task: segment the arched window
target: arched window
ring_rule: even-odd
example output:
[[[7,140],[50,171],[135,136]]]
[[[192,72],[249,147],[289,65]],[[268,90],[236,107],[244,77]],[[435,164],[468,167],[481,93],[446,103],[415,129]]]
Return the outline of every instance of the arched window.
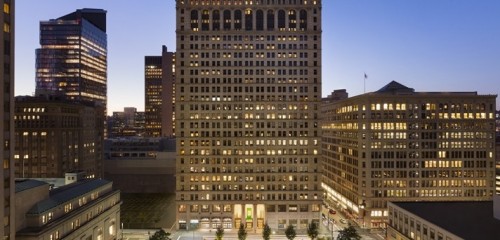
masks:
[[[249,10],[245,10],[245,30],[253,30],[253,14],[252,10],[248,9]]]
[[[236,10],[234,13],[234,29],[237,30],[241,30],[242,28],[242,14],[241,10]]]
[[[220,11],[218,10],[214,10],[212,13],[212,30],[220,30]]]
[[[305,30],[303,31],[307,30],[307,11],[305,10],[301,10],[300,13],[300,30]]]
[[[268,10],[267,13],[267,29],[270,30],[274,30],[275,26],[275,15],[273,11],[272,10]]]
[[[285,11],[283,10],[279,10],[278,13],[278,29],[285,29],[286,25],[286,20]]]
[[[196,10],[192,10],[191,13],[191,30],[196,31],[198,31],[199,27],[198,11]]]
[[[289,28],[292,29],[296,29],[297,25],[297,18],[296,11],[294,10],[290,10],[288,15],[289,19]]]
[[[209,11],[207,10],[203,10],[202,13],[202,18],[201,16],[202,22],[202,31],[209,31],[209,26],[210,20]]]
[[[231,28],[231,21],[232,23],[231,16],[231,12],[229,10],[225,10],[223,13],[224,23],[223,21],[224,29],[225,30],[230,30]]]
[[[256,30],[264,30],[264,20],[263,11],[261,10],[257,10],[256,15]]]

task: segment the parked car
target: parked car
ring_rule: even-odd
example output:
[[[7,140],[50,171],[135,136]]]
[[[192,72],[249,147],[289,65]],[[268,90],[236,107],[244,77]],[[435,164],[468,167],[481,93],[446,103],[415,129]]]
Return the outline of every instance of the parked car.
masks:
[[[344,219],[340,219],[340,222],[344,224],[346,224],[348,222]]]

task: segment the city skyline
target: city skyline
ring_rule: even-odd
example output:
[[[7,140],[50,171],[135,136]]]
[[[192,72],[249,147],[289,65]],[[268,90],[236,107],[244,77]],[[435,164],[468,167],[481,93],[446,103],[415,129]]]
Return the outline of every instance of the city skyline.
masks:
[[[412,86],[418,91],[477,91],[481,94],[499,94],[500,86],[497,82],[500,75],[500,43],[500,17],[497,13],[500,8],[500,2],[492,1],[427,1],[409,2],[387,1],[383,2],[361,1],[324,1],[323,6],[323,87],[322,92],[323,98],[335,89],[345,89],[352,96],[377,90],[391,80]],[[175,1],[148,0],[149,4],[135,5],[126,1],[71,1],[53,0],[34,9],[35,0],[25,0],[16,3],[18,18],[16,22],[16,95],[31,95],[35,90],[35,49],[39,47],[39,23],[81,8],[102,8],[108,12],[108,113],[121,110],[125,107],[136,107],[139,111],[144,111],[144,92],[136,89],[144,89],[144,56],[161,54],[161,45],[166,45],[170,51],[175,51]],[[368,77],[364,85],[365,72]]]

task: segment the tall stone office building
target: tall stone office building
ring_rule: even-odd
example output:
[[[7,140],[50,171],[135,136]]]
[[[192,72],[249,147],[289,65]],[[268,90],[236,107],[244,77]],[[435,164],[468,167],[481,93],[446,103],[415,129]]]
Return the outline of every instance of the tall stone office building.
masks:
[[[418,201],[482,201],[491,200],[494,192],[495,160],[495,95],[480,95],[475,92],[419,92],[393,81],[378,91],[357,96],[325,104],[322,109],[322,125],[323,187],[327,195],[326,202],[343,210],[362,226],[369,228],[384,228],[388,217],[387,202]]]
[[[79,9],[74,12],[58,18],[40,22],[40,42],[41,48],[36,50],[36,89],[37,95],[50,93],[55,94],[61,94],[66,96],[70,99],[96,102],[106,108],[107,100],[107,45],[106,22],[106,11],[99,9]],[[103,115],[106,116],[106,110]]]
[[[175,68],[175,54],[172,52],[168,52],[167,46],[162,46],[162,56],[146,56],[145,59],[145,135],[151,137],[170,137],[174,135],[174,90]]]
[[[78,102],[53,97],[43,96],[32,97],[28,96],[17,96],[15,103],[15,149],[14,153],[15,167],[15,176],[19,178],[63,178],[67,172],[82,171],[89,178],[103,178],[103,134],[104,128],[103,107],[93,102],[82,101]]]
[[[0,176],[1,179],[0,186],[3,191],[0,200],[1,207],[0,211],[3,221],[3,226],[0,230],[0,236],[4,239],[14,239],[15,233],[14,210],[15,206],[14,195],[14,164],[13,160],[14,142],[14,128],[13,124],[14,114],[14,29],[15,18],[14,14],[15,4],[15,0],[2,0],[0,2],[3,6],[1,21],[3,28],[2,34],[0,34],[0,41],[4,46],[0,50],[0,65],[0,78],[3,84],[0,84],[1,98],[0,100],[3,111],[0,111],[0,126],[2,133],[0,137],[3,146],[0,151],[2,157],[3,167]]]
[[[177,227],[182,229],[223,227],[228,229],[237,228],[243,223],[247,229],[261,230],[266,222],[272,229],[281,230],[293,224],[300,230],[306,229],[308,224],[319,221],[322,192],[320,184],[319,125],[318,118],[321,99],[321,1],[289,0],[176,0],[177,17],[176,81],[175,90],[177,155],[176,177]]]

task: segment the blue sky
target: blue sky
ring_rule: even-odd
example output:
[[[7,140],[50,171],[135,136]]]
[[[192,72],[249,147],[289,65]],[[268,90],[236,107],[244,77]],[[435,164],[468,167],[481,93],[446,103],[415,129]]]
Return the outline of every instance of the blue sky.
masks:
[[[336,89],[346,89],[352,96],[376,90],[393,80],[419,91],[476,91],[480,94],[500,94],[500,0],[323,0],[323,91],[324,97]],[[47,0],[40,4],[40,0],[21,0],[16,2],[16,95],[31,95],[35,88],[35,49],[39,47],[39,21],[57,18],[80,8],[101,8],[107,10],[108,56],[108,112],[122,111],[124,107],[135,107],[139,110],[144,110],[144,78],[143,74],[144,56],[161,54],[161,45],[166,45],[170,51],[175,51],[175,0],[151,0],[143,1],[121,0]],[[368,76],[365,87],[363,78],[365,71]],[[497,110],[500,105],[497,98]]]

